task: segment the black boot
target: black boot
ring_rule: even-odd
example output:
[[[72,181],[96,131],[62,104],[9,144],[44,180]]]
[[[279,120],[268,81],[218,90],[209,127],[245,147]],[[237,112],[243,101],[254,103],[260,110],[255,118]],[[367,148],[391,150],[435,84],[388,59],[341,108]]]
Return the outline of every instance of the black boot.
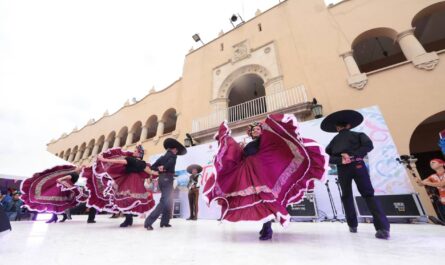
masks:
[[[94,208],[90,208],[88,214],[87,224],[88,223],[96,223],[95,219],[96,213],[96,209]]]
[[[125,216],[125,220],[121,225],[120,223],[120,227],[127,227],[132,225],[133,223],[133,216],[130,214],[126,214]]]
[[[259,238],[259,239],[263,241],[272,239],[273,232],[271,226],[271,221],[270,221],[264,224],[264,230],[262,234]]]
[[[357,233],[357,227],[349,227],[349,231],[352,233]]]
[[[383,229],[379,229],[379,231],[378,229],[375,235],[376,238],[381,239],[389,239],[390,235],[389,231]]]
[[[273,231],[271,228],[267,228],[269,229],[266,229],[264,233],[258,238],[263,241],[272,239]]]
[[[259,233],[259,235],[261,235],[262,236],[266,229],[266,223],[263,223],[262,228]]]
[[[53,214],[51,218],[51,220],[50,218],[47,222],[46,220],[46,223],[51,223],[55,222],[53,223],[57,222],[58,218],[56,214]]]
[[[68,218],[67,214],[64,213],[63,216],[62,220],[59,222],[65,222]]]

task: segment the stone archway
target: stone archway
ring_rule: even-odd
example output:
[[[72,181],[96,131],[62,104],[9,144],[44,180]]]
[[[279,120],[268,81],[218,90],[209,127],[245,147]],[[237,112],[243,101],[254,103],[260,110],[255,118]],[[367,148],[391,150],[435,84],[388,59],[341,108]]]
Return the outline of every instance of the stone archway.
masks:
[[[445,1],[441,1],[433,4],[423,9],[416,14],[413,18],[411,24],[414,29],[414,35],[420,42],[427,52],[439,51],[445,48],[445,27],[443,26],[445,22]]]
[[[413,155],[417,158],[416,167],[420,177],[423,179],[429,176],[434,172],[429,165],[430,160],[436,158],[444,159],[445,155],[442,153],[438,144],[440,138],[439,133],[445,129],[445,111],[441,111],[429,117],[421,122],[412,133],[409,146],[411,155]],[[437,189],[432,187],[426,187],[426,191],[429,197],[433,196],[437,193]],[[437,209],[433,202],[433,206],[438,214]],[[445,213],[441,214],[445,216]]]
[[[269,71],[264,67],[260,65],[248,65],[241,67],[236,70],[226,77],[219,88],[217,95],[218,98],[228,98],[230,92],[230,88],[232,87],[234,82],[240,78],[240,77],[245,76],[250,74],[259,76],[264,82],[265,84],[268,82],[271,75]]]
[[[429,160],[435,158],[439,158],[443,159],[444,157],[438,145],[439,139],[439,132],[445,130],[445,111],[443,111],[430,116],[419,124],[414,131],[411,136],[410,143],[410,153],[416,156],[419,160],[417,163],[417,167],[420,175],[425,177],[433,172],[429,168]]]
[[[283,90],[283,81],[281,76],[276,73],[274,74],[265,67],[261,65],[257,64],[248,64],[240,67],[233,71],[229,74],[221,81],[214,83],[214,87],[213,96],[211,103],[215,112],[228,109],[229,104],[228,99],[235,82],[241,78],[248,76],[256,76],[263,80],[263,84],[266,95],[271,94]],[[219,72],[217,70],[216,74]]]
[[[256,74],[249,73],[241,76],[232,82],[227,99],[228,99],[228,121],[231,122],[262,114],[267,112],[267,105],[266,103],[264,82],[263,78]]]

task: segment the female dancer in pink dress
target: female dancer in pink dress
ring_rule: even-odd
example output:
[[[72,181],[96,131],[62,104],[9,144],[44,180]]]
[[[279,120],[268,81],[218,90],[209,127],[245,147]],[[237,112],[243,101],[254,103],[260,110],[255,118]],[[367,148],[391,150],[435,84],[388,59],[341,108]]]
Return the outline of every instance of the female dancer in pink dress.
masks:
[[[145,180],[158,173],[155,171],[150,170],[149,164],[142,160],[144,153],[143,147],[139,144],[134,152],[125,151],[119,148],[110,149],[99,156],[90,169],[84,170],[84,175],[87,179],[87,187],[90,192],[90,196],[87,202],[87,207],[93,207],[100,211],[106,211],[114,213],[121,212],[125,213],[126,219],[119,227],[127,227],[133,225],[133,214],[138,215],[149,211],[155,204],[152,193],[144,187]]]
[[[222,206],[222,219],[233,222],[242,221],[259,221],[263,223],[259,240],[268,240],[272,238],[271,221],[275,219],[284,226],[289,220],[289,215],[286,209],[286,205],[299,202],[303,197],[305,192],[314,188],[313,180],[322,180],[327,166],[327,160],[322,148],[313,140],[301,138],[298,131],[298,125],[294,115],[273,114],[267,117],[264,123],[254,123],[249,126],[248,134],[253,140],[243,148],[230,135],[230,131],[225,122],[221,125],[216,137],[219,144],[219,149],[214,161],[216,175],[207,180],[204,189],[204,193],[208,203],[216,200]]]
[[[46,223],[57,222],[57,214],[64,214],[64,211],[75,206],[80,202],[85,202],[88,196],[84,193],[82,189],[75,185],[78,179],[81,168],[70,165],[65,165],[61,166],[57,166],[39,173],[35,173],[32,177],[27,179],[22,182],[21,187],[22,194],[21,197],[25,207],[32,211],[53,213],[52,218]]]

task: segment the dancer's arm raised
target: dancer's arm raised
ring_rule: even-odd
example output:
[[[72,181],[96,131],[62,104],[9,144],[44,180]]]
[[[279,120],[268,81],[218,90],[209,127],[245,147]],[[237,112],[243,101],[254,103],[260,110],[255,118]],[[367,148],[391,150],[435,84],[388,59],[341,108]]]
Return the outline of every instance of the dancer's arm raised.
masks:
[[[107,159],[105,158],[101,155],[100,155],[97,157],[99,161],[103,162],[110,163],[120,164],[127,165],[127,160],[123,159]]]

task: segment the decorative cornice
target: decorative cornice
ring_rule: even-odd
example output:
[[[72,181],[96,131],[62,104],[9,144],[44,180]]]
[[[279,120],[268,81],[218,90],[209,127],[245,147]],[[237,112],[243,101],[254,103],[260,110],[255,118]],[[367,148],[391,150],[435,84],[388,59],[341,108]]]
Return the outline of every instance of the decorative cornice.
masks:
[[[365,73],[361,73],[363,74],[359,74],[351,76],[348,78],[348,82],[349,86],[356,89],[361,90],[365,87],[368,81],[367,76]]]
[[[412,62],[416,68],[429,71],[433,70],[439,62],[439,58],[436,52],[429,52],[431,53],[426,53],[416,57],[412,60]]]

